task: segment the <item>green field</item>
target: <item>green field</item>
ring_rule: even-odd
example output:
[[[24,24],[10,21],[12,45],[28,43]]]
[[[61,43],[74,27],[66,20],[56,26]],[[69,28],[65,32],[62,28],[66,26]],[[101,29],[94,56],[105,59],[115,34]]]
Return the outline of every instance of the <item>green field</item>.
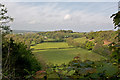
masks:
[[[73,59],[74,57],[79,55],[81,60],[90,60],[94,61],[102,59],[106,59],[105,58],[97,54],[87,50],[80,48],[69,48],[72,46],[68,46],[67,43],[63,42],[51,42],[53,43],[49,42],[51,43],[43,43],[30,47],[33,48],[34,48],[33,53],[40,62],[42,61],[43,62],[47,63],[58,64],[67,63]],[[60,48],[66,48],[64,49],[58,49]],[[37,50],[39,49],[45,49],[43,50]],[[52,49],[55,48],[57,49]]]
[[[65,42],[46,42],[44,43],[38,44],[34,46],[31,46],[31,48],[38,49],[44,49],[57,48],[68,48],[73,46],[67,46],[69,45]]]
[[[80,48],[79,49],[74,48],[70,49],[57,49],[59,50],[55,49],[48,50],[42,51],[43,50],[34,51],[34,53],[38,60],[42,60],[38,58],[42,57],[43,58],[41,59],[46,61],[46,63],[50,63],[57,64],[67,63],[73,59],[74,57],[79,55],[82,61],[83,60],[90,60],[94,61],[102,59],[104,59],[104,57],[102,57],[99,55],[90,51],[85,50]]]
[[[86,37],[81,37],[83,38],[76,38],[73,40],[79,43],[85,43],[87,41]]]
[[[50,41],[55,41],[55,39],[47,38],[49,39],[44,40],[45,42]]]

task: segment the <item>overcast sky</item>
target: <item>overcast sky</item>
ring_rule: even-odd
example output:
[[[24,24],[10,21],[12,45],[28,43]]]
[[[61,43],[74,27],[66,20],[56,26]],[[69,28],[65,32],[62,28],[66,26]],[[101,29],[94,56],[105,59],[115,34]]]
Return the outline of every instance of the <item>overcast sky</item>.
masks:
[[[2,0],[0,1],[7,2],[118,2],[120,0]]]
[[[91,30],[95,31],[104,30],[113,30],[112,18],[111,20],[110,17],[113,13],[117,12],[118,8],[117,2],[6,2],[4,3],[8,9],[8,14],[14,18],[14,22],[12,23],[11,24],[11,28],[15,30],[27,30],[40,31],[44,31],[59,30],[63,29],[67,30],[71,30],[79,32],[91,31]],[[21,1],[23,0],[18,0]],[[108,0],[111,1],[113,0]],[[10,0],[12,1],[14,0]],[[71,0],[67,0],[69,1]]]

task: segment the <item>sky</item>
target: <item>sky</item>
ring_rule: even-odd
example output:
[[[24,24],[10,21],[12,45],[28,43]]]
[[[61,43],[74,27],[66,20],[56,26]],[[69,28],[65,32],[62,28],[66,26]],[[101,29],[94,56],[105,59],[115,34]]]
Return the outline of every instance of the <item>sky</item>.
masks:
[[[92,31],[107,30],[111,30],[115,29],[113,27],[112,19],[109,17],[113,14],[117,12],[118,8],[118,3],[116,2],[23,2],[22,1],[20,2],[4,2],[8,10],[8,14],[14,18],[14,22],[10,23],[12,29],[15,30],[24,30],[41,31],[46,31],[63,30],[72,30],[78,32],[87,32]],[[10,0],[12,1],[14,0]],[[17,0],[19,1],[21,0]],[[71,0],[67,0],[69,1]]]
[[[0,0],[3,2],[118,2],[120,0]]]

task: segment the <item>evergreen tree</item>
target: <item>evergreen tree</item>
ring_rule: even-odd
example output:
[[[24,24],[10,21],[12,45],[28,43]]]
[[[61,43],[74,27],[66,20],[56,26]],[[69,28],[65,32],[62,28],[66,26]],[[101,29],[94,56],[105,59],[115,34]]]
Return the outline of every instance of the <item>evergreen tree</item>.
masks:
[[[118,42],[116,44],[115,42],[111,44],[110,48],[111,47],[113,50],[114,48],[113,55],[113,56],[118,63],[119,65],[120,63],[120,11],[118,11],[118,12],[112,15],[111,18],[113,18],[113,23],[115,27],[115,30],[118,26],[118,37],[117,35],[118,39]]]

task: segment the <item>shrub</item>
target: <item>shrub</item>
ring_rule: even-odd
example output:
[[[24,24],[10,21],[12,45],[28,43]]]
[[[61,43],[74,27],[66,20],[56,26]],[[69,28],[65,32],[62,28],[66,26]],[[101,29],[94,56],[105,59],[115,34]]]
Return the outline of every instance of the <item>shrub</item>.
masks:
[[[104,45],[101,44],[103,43],[97,43],[93,48],[93,52],[97,53],[106,57],[111,54],[111,52],[108,46]]]
[[[93,49],[94,45],[95,44],[91,41],[86,41],[86,46],[85,44],[86,48],[86,49],[91,50]]]
[[[12,38],[9,40],[4,40],[2,46],[3,55],[2,57],[2,61],[3,65],[2,63],[3,78],[6,78],[11,79],[9,78],[15,79],[16,77],[22,79],[20,78],[24,78],[29,75],[29,76],[33,75],[36,71],[41,69],[41,66],[40,65],[35,58],[32,53],[30,49],[27,49],[27,45],[26,47],[23,43],[15,43],[15,42]]]
[[[116,75],[119,75],[118,66],[119,65],[113,65],[113,63],[106,61],[94,61],[96,62],[87,60],[85,61],[80,61],[78,57],[77,59],[73,59],[72,61],[67,64],[63,64],[59,66],[57,66],[51,65],[53,66],[48,66],[47,71],[46,69],[47,74],[48,75],[46,75],[48,79],[52,77],[52,78],[63,79],[82,79],[89,80],[93,79],[98,80],[109,80],[116,79],[119,77]]]

